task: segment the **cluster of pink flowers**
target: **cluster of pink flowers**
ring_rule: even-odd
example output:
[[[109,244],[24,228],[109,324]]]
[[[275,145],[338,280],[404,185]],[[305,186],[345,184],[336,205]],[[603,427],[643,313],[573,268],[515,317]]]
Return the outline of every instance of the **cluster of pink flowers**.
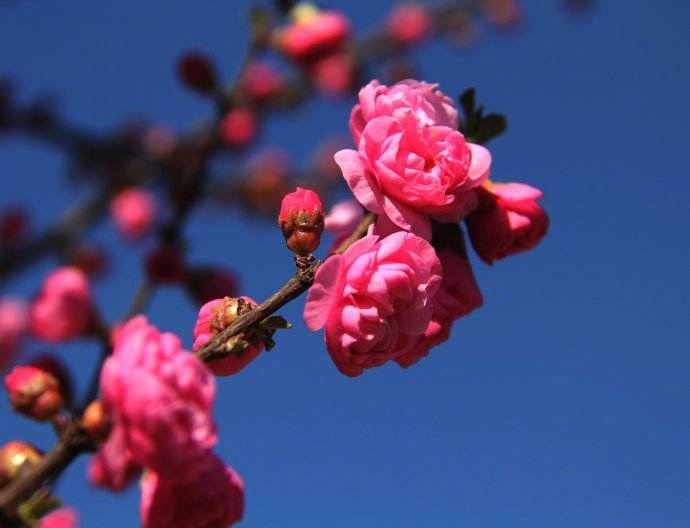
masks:
[[[141,517],[143,526],[202,527],[227,526],[240,520],[243,510],[243,486],[240,477],[211,451],[217,440],[216,428],[211,414],[215,391],[214,379],[206,366],[193,355],[183,349],[179,339],[171,333],[161,333],[141,315],[132,319],[114,332],[113,354],[106,360],[101,373],[101,386],[103,405],[110,414],[112,429],[107,441],[91,462],[88,475],[93,483],[117,490],[122,488],[144,468],[148,471],[142,483]]]
[[[318,270],[305,307],[304,318],[309,329],[325,328],[324,337],[329,352],[339,370],[352,377],[392,359],[405,368],[427,355],[430,348],[447,340],[454,321],[482,305],[482,297],[471,268],[458,222],[466,221],[472,245],[486,263],[534,247],[546,233],[549,218],[536,201],[542,192],[523,184],[500,184],[489,181],[491,155],[485,147],[469,142],[458,129],[458,113],[453,101],[431,84],[408,79],[389,88],[374,80],[360,90],[358,103],[352,110],[349,127],[357,149],[341,149],[334,157],[358,203],[378,217],[369,235],[353,245],[342,255],[331,256]],[[341,239],[351,232],[360,213],[352,205],[342,205],[326,217],[326,228]]]

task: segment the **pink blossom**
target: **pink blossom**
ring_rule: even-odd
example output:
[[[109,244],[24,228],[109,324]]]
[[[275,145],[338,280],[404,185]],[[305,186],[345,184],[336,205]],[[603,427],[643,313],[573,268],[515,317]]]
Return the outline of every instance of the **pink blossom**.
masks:
[[[7,297],[0,299],[0,372],[3,372],[15,359],[21,347],[21,344],[27,330],[27,307],[25,302],[17,298]]]
[[[77,513],[74,509],[66,507],[58,509],[41,518],[38,524],[38,528],[78,528],[78,517]]]
[[[429,34],[432,24],[432,17],[428,10],[424,5],[411,3],[397,5],[390,14],[387,24],[387,28],[390,38],[396,42],[403,44],[414,44],[424,39]]]
[[[412,232],[427,240],[431,239],[431,219],[447,223],[458,222],[477,206],[474,189],[488,178],[491,158],[489,152],[481,146],[467,143],[461,133],[447,126],[423,125],[414,113],[406,111],[398,118],[383,116],[368,121],[362,132],[357,151],[346,149],[339,151],[335,156],[345,179],[356,198],[364,207],[401,229]]]
[[[446,341],[450,334],[451,327],[455,320],[468,314],[482,305],[483,299],[466,254],[462,238],[457,238],[452,245],[447,245],[437,253],[443,268],[443,279],[440,287],[432,299],[433,307],[432,316],[423,336],[415,348],[406,354],[399,356],[395,360],[401,367],[408,367],[426,356],[431,348]]]
[[[522,183],[489,183],[477,191],[480,203],[479,208],[467,217],[466,221],[472,246],[483,261],[490,265],[494,261],[535,247],[547,233],[549,221],[546,211],[536,202],[544,194],[538,189]]]
[[[159,473],[168,476],[182,473],[217,442],[217,434],[211,413],[215,390],[213,377],[203,363],[182,347],[179,339],[171,333],[161,333],[141,315],[130,320],[115,332],[113,353],[106,361],[101,372],[102,400],[113,421],[113,431],[101,454],[104,459],[96,463],[104,467],[127,468],[130,459]]]
[[[325,342],[331,357],[340,371],[349,376],[358,376],[366,368],[378,366],[413,349],[423,334],[431,319],[433,307],[431,300],[439,287],[441,279],[441,265],[432,245],[411,233],[397,232],[381,240],[375,235],[367,236],[357,242],[341,255],[332,256],[320,266],[308,295],[303,317],[309,329],[314,330],[325,327]]]
[[[334,11],[321,11],[314,9],[304,9],[305,16],[299,16],[297,21],[283,30],[278,39],[279,45],[284,54],[297,61],[309,61],[327,54],[340,48],[349,37],[350,29],[350,24],[347,18],[341,13]]]
[[[93,317],[92,305],[90,289],[87,277],[82,270],[75,267],[62,267],[49,274],[44,281],[41,291],[33,301],[30,307],[30,327],[34,336],[40,339],[51,342],[60,342],[81,336],[88,331]]]
[[[437,85],[411,79],[407,79],[397,83],[390,87],[381,84],[376,79],[370,82],[359,91],[358,100],[351,113],[350,122],[350,131],[356,145],[359,145],[361,136],[366,125],[373,119],[386,116],[400,119],[412,112],[421,126],[446,126],[454,129],[458,128],[458,114],[454,102],[437,89]]]
[[[141,498],[140,513],[143,528],[218,528],[231,526],[242,519],[244,511],[244,486],[241,478],[231,467],[225,466],[221,460],[212,453],[208,453],[204,458],[199,461],[188,479],[177,479],[171,480],[155,472],[147,472],[141,482]]]
[[[350,236],[359,224],[364,216],[364,212],[360,204],[355,200],[343,200],[333,206],[324,220],[325,230],[335,238],[331,248],[330,252],[337,248],[340,244]]]
[[[209,342],[223,329],[228,326],[244,313],[256,307],[256,302],[248,296],[237,298],[227,297],[210,301],[203,305],[200,309],[194,329],[194,338],[193,349],[194,353]],[[215,374],[219,376],[225,376],[237,373],[257,357],[263,349],[263,345],[259,342],[247,342],[247,347],[239,353],[232,352],[223,358],[207,362],[207,367]]]
[[[144,189],[131,187],[120,192],[112,199],[110,206],[110,211],[116,227],[121,235],[129,240],[136,240],[141,238],[149,232],[153,223],[156,207],[155,199],[151,193]]]

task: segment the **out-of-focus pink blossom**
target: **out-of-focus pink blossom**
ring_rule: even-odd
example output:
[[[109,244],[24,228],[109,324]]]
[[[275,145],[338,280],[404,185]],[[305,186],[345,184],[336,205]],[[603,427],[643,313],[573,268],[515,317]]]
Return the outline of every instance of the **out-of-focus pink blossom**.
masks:
[[[310,74],[318,89],[328,96],[335,97],[339,97],[348,94],[353,86],[355,78],[355,65],[351,54],[344,52],[330,54],[317,60],[309,69]]]
[[[363,218],[364,212],[361,206],[356,200],[351,199],[342,201],[334,205],[324,219],[325,230],[335,238],[331,248],[331,252],[352,234]]]
[[[177,62],[177,74],[178,78],[187,88],[200,93],[207,94],[211,93],[216,89],[218,82],[215,66],[209,56],[202,52],[194,51],[189,51],[182,55]]]
[[[146,153],[155,159],[164,160],[170,156],[178,145],[178,138],[175,132],[163,125],[152,125],[145,130],[141,138],[141,145]]]
[[[239,148],[244,146],[254,138],[257,132],[257,121],[255,115],[250,109],[242,107],[238,107],[231,110],[224,116],[219,125],[219,136],[223,143],[230,147]]]
[[[338,49],[345,43],[350,33],[350,22],[342,13],[334,11],[321,11],[309,4],[299,4],[293,11],[295,22],[280,32],[278,36],[278,44],[282,52],[287,56],[297,61],[307,62],[316,58],[321,57]]]
[[[113,430],[101,453],[100,465],[126,468],[129,459],[171,478],[186,471],[216,443],[217,435],[211,412],[215,389],[213,377],[204,364],[182,347],[179,339],[171,333],[161,333],[141,315],[128,321],[115,333],[113,353],[106,361],[101,372],[101,386],[102,400],[112,419]]]
[[[117,229],[122,236],[129,240],[137,240],[149,233],[154,219],[156,208],[156,201],[152,193],[144,189],[132,187],[120,191],[112,200],[110,204],[110,210],[112,218]]]
[[[321,234],[324,228],[324,219],[323,206],[320,198],[317,193],[311,190],[297,187],[295,191],[287,194],[283,197],[278,218],[278,223],[285,238],[287,247],[298,255],[305,256],[310,254],[319,246]]]
[[[125,425],[118,423],[114,423],[106,442],[102,444],[99,450],[90,462],[87,471],[89,480],[92,485],[99,486],[114,491],[121,491],[130,484],[139,476],[143,468],[142,464],[135,459],[128,447],[126,440]]]
[[[193,351],[195,352],[209,342],[222,330],[228,326],[244,313],[256,307],[257,303],[249,297],[243,296],[239,298],[227,297],[210,301],[202,306],[197,317],[193,333]],[[207,367],[216,375],[225,376],[237,373],[257,357],[263,349],[263,344],[257,341],[246,343],[246,347],[240,353],[232,352],[223,358],[207,362]]]
[[[208,453],[206,457],[199,461],[193,471],[188,473],[189,478],[170,479],[155,472],[147,472],[141,482],[141,495],[140,513],[143,528],[222,528],[231,526],[242,519],[244,511],[244,485],[239,475],[212,453]]]
[[[411,79],[407,79],[390,86],[383,85],[376,80],[371,81],[359,91],[358,100],[351,113],[349,126],[355,144],[359,145],[361,136],[366,125],[372,120],[378,117],[392,117],[396,119],[404,119],[410,112],[415,116],[419,124],[423,126],[446,126],[456,130],[458,126],[458,114],[454,101],[437,89],[437,85]]]
[[[256,61],[247,65],[241,76],[240,83],[241,87],[251,99],[261,102],[269,100],[277,96],[281,91],[283,84],[283,80],[281,75],[270,63],[264,62]]]
[[[8,297],[0,298],[0,373],[4,371],[7,367],[11,365],[21,348],[22,341],[27,332],[27,324],[28,320],[26,303],[18,298]]]
[[[490,183],[477,190],[480,206],[466,218],[470,239],[473,247],[482,260],[488,264],[506,257],[535,247],[547,233],[549,221],[546,211],[536,202],[544,194],[538,189],[522,183]]]
[[[281,201],[284,195],[288,192],[292,185],[288,178],[292,168],[292,163],[289,157],[284,151],[268,149],[262,151],[249,162],[247,169],[248,175],[242,188],[243,199],[254,210],[267,215],[275,215],[279,210]]]
[[[387,22],[387,30],[391,39],[398,43],[406,45],[417,43],[427,37],[431,29],[432,23],[432,19],[428,9],[423,4],[409,3],[397,5],[391,12]]]
[[[381,240],[376,235],[369,235],[358,241],[342,254],[330,257],[320,266],[308,295],[303,317],[309,329],[314,330],[325,327],[325,342],[331,357],[340,371],[349,376],[358,376],[365,369],[380,365],[414,349],[431,320],[433,307],[432,300],[441,282],[441,265],[432,245],[411,233],[397,232]]]
[[[63,406],[63,400],[58,380],[49,372],[34,365],[15,366],[5,378],[4,382],[12,407],[18,412],[39,421],[44,421],[53,417]]]
[[[68,266],[57,269],[47,276],[37,297],[32,301],[29,312],[30,328],[33,335],[39,339],[50,342],[60,342],[81,336],[88,331],[93,319],[93,310],[89,282],[84,272],[77,268]]]
[[[38,528],[78,528],[79,525],[78,520],[78,514],[73,508],[63,507],[48,514],[41,518],[38,524]]]

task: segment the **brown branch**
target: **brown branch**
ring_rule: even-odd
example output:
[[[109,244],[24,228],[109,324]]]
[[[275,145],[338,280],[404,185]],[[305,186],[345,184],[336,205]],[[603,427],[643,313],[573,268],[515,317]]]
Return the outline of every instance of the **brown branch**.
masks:
[[[27,470],[22,476],[11,481],[0,490],[0,510],[8,517],[13,517],[19,504],[30,496],[43,485],[46,480],[59,473],[73,461],[79,455],[94,448],[93,443],[87,434],[76,421],[65,429],[60,439],[49,453],[39,462]]]
[[[195,353],[203,361],[210,361],[226,357],[231,350],[232,344],[228,341],[236,335],[246,332],[289,302],[302,294],[312,285],[314,275],[320,264],[319,260],[290,279],[277,291],[253,310],[241,316],[230,325],[224,329],[212,340]],[[335,254],[341,254],[364,235],[374,220],[374,215],[370,213],[365,216],[351,236],[347,239],[336,249]]]

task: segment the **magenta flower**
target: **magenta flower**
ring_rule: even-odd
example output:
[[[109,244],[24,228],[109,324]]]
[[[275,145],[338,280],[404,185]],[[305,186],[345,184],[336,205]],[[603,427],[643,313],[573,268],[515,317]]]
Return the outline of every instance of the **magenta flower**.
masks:
[[[440,285],[441,277],[441,265],[432,245],[411,233],[399,232],[380,240],[372,234],[353,244],[344,254],[330,257],[320,267],[308,295],[303,317],[309,329],[314,330],[325,327],[325,341],[330,355],[339,370],[350,377],[360,375],[364,369],[378,366],[414,349],[431,320],[433,306],[431,301]]]
[[[180,339],[169,333],[161,333],[141,315],[125,323],[115,334],[113,353],[106,361],[101,372],[102,401],[112,420],[113,430],[96,463],[99,470],[115,468],[115,478],[109,479],[119,482],[127,480],[124,475],[135,462],[170,478],[183,474],[216,443],[217,435],[211,412],[215,391],[214,379],[203,363],[181,347]]]
[[[445,96],[433,90],[433,85],[408,80],[377,96],[381,86],[374,82],[360,90],[360,104],[353,110],[350,127],[359,150],[344,149],[336,153],[334,157],[355,197],[367,209],[380,216],[382,221],[414,233],[427,240],[431,239],[431,219],[447,223],[458,222],[477,206],[477,200],[473,190],[488,178],[491,160],[490,152],[483,147],[466,142],[464,136],[448,123],[456,122],[457,114]]]
[[[187,478],[169,479],[159,473],[147,472],[141,482],[141,490],[142,494],[140,508],[141,520],[143,528],[218,528],[231,526],[242,519],[244,511],[244,486],[240,477],[231,467],[227,466],[216,456],[209,451],[205,457],[199,460],[192,472],[187,473]]]
[[[358,202],[353,199],[340,201],[332,207],[324,219],[325,230],[334,237],[334,241],[329,252],[331,252],[335,249],[352,234],[361,221],[364,215],[364,211]]]
[[[389,16],[387,23],[387,30],[390,37],[393,41],[405,45],[415,44],[427,37],[432,28],[433,22],[431,14],[425,5],[414,3],[404,3],[394,7]]]
[[[280,32],[278,40],[279,46],[285,55],[297,61],[308,62],[332,52],[340,48],[348,38],[350,33],[350,22],[342,13],[334,11],[321,11],[315,8],[302,6],[296,13],[295,22]]]
[[[546,212],[536,201],[544,194],[538,189],[522,183],[489,183],[477,191],[480,203],[479,208],[467,217],[466,221],[472,246],[483,261],[489,264],[506,257],[535,247],[546,234],[549,222]]]
[[[81,336],[88,331],[93,317],[91,294],[88,280],[84,272],[75,267],[63,267],[54,271],[46,277],[39,294],[33,301],[30,307],[30,327],[33,335],[39,339],[51,342],[60,342]]]
[[[446,126],[454,129],[458,128],[458,114],[454,102],[437,89],[437,85],[410,79],[396,83],[390,87],[381,84],[376,80],[371,81],[359,91],[358,100],[351,113],[350,120],[350,129],[354,142],[358,145],[365,126],[372,120],[378,117],[392,117],[396,119],[400,119],[412,112],[421,126]]]

